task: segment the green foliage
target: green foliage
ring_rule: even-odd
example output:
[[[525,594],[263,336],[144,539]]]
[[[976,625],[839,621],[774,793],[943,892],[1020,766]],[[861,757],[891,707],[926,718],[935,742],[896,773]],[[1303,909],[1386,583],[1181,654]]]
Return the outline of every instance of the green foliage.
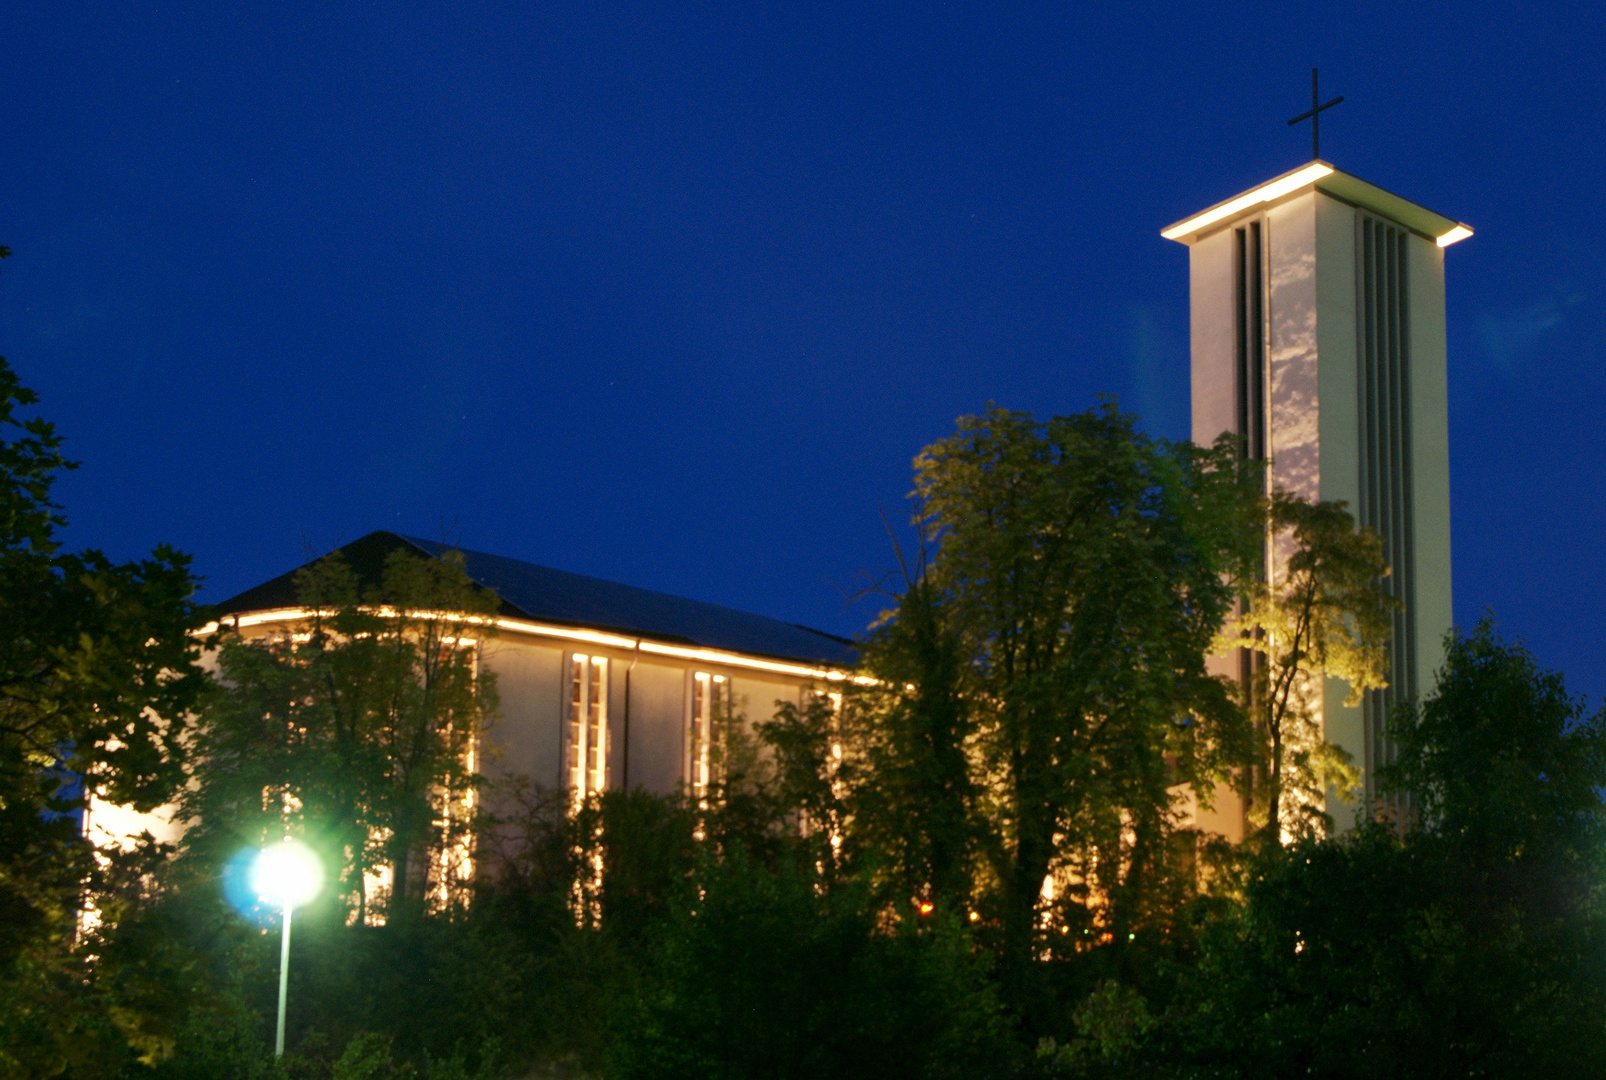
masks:
[[[677,892],[682,889],[697,856],[699,832],[706,833],[708,814],[682,800],[658,797],[638,789],[605,793],[577,814],[569,830],[574,858],[568,874],[574,878],[586,878],[588,868],[599,863],[604,868],[597,898],[602,924],[624,948],[643,948],[658,919],[666,915]]]
[[[862,770],[857,756],[842,758],[838,751],[856,742],[845,727],[857,714],[843,713],[827,695],[811,695],[803,705],[787,702],[779,703],[774,718],[757,726],[758,735],[772,753],[776,804],[796,813],[800,846],[811,855],[823,878],[831,882],[846,870],[857,847],[841,847],[850,812],[843,793],[857,788],[854,782]],[[856,841],[857,832],[847,837]]]
[[[894,905],[919,896],[945,913],[969,911],[978,900],[976,879],[988,832],[979,800],[985,781],[973,770],[970,750],[982,712],[970,690],[960,634],[937,583],[930,578],[924,549],[916,566],[906,566],[895,617],[885,619],[866,645],[864,664],[882,683],[859,689],[837,722],[845,752],[829,790],[851,792],[850,804],[834,808],[834,831],[847,837],[850,852],[877,865],[880,893]]]
[[[1040,1039],[1037,1050],[1037,1063],[1040,1070],[1050,1073],[1108,1075],[1117,1073],[1139,1057],[1145,1038],[1154,1030],[1156,1023],[1142,994],[1134,988],[1111,980],[1099,983],[1072,1015],[1076,1036],[1062,1047],[1052,1036]]]
[[[397,1055],[391,1036],[373,1032],[359,1033],[337,1047],[320,1038],[307,1039],[303,1046],[278,1059],[265,1052],[249,1026],[238,1017],[201,1014],[205,1023],[187,1025],[183,1033],[183,1048],[180,1054],[141,1074],[145,1080],[500,1080],[505,1075],[491,1046],[473,1065],[461,1053],[438,1058],[425,1053],[416,1062]]]
[[[847,756],[857,770],[841,777],[853,825],[846,833],[902,891],[979,909],[1022,999],[1028,961],[1045,948],[1083,947],[1089,930],[1124,944],[1140,925],[1161,916],[1161,900],[1192,875],[1189,842],[1179,835],[1179,782],[1207,791],[1246,756],[1249,730],[1225,683],[1206,671],[1204,656],[1258,556],[1259,473],[1226,442],[1209,449],[1146,438],[1128,415],[1108,404],[1084,414],[1047,420],[997,409],[960,420],[958,432],[926,449],[915,461],[922,557],[866,647],[866,664],[883,682],[856,694],[844,730],[859,737]],[[1051,872],[1060,886],[1049,924],[1073,935],[1042,937],[1041,886]]]
[[[564,793],[523,790],[496,865],[468,918],[496,907],[499,921],[515,921],[540,977],[527,992],[537,1004],[524,1015],[547,1029],[533,1039],[549,1056],[568,1057],[611,1075],[836,1076],[845,1068],[871,1075],[976,1075],[1010,1056],[1013,1044],[988,979],[989,961],[950,920],[897,932],[887,927],[857,881],[821,866],[819,835],[785,828],[784,769],[725,774],[706,798],[652,795],[638,790],[605,793],[571,815]]]
[[[1400,605],[1381,587],[1388,570],[1377,534],[1358,529],[1342,503],[1310,503],[1277,491],[1268,503],[1266,529],[1281,567],[1251,584],[1242,616],[1230,622],[1216,645],[1220,651],[1236,646],[1260,654],[1252,710],[1263,739],[1264,775],[1255,806],[1267,843],[1281,844],[1285,832],[1303,833],[1323,829],[1327,824],[1322,808],[1329,789],[1351,799],[1358,793],[1359,774],[1343,750],[1322,738],[1320,709],[1325,677],[1343,678],[1350,689],[1348,705],[1358,704],[1364,691],[1386,686],[1391,617]]]
[[[1501,642],[1486,621],[1471,636],[1452,638],[1437,690],[1414,717],[1407,709],[1396,725],[1401,761],[1390,777],[1424,817],[1403,836],[1378,823],[1332,841],[1313,838],[1260,855],[1246,884],[1246,902],[1206,926],[1202,961],[1186,974],[1171,1022],[1149,1048],[1148,1075],[1378,1077],[1598,1075],[1606,1058],[1606,909],[1602,905],[1601,807],[1603,720],[1583,717],[1556,677],[1539,671],[1524,649]]]
[[[301,571],[298,584],[310,618],[297,632],[225,639],[217,658],[223,686],[197,724],[195,777],[182,803],[192,826],[185,843],[186,857],[200,860],[203,868],[221,866],[236,851],[290,834],[305,836],[339,871],[338,891],[360,921],[423,903],[425,885],[446,886],[438,860],[466,838],[474,827],[468,799],[478,780],[469,766],[472,749],[497,704],[493,678],[478,671],[476,644],[490,629],[473,618],[492,613],[495,600],[473,586],[454,552],[436,560],[396,551],[387,561],[376,593],[360,597],[355,575],[337,552]],[[381,868],[390,872],[390,895],[370,897],[363,877]]]
[[[1571,864],[1592,869],[1603,826],[1601,792],[1606,785],[1606,711],[1587,716],[1580,704],[1568,697],[1560,674],[1541,671],[1525,649],[1503,643],[1486,617],[1468,636],[1449,639],[1445,670],[1434,693],[1417,713],[1409,710],[1396,717],[1391,733],[1398,746],[1397,761],[1380,776],[1385,784],[1409,794],[1423,832],[1460,849],[1470,864],[1488,866],[1509,863],[1547,866],[1547,873]]]
[[[391,1038],[377,1033],[365,1033],[351,1040],[330,1070],[329,1080],[482,1080],[489,1080],[496,1075],[494,1062],[490,1059],[471,1073],[460,1056],[438,1059],[426,1058],[422,1068],[394,1059]]]
[[[1226,442],[1208,450],[1147,439],[1114,406],[1047,421],[991,409],[917,459],[920,547],[863,652],[874,684],[830,686],[752,726],[729,699],[717,706],[710,784],[673,795],[614,790],[584,802],[516,780],[487,791],[468,758],[497,701],[473,651],[495,602],[468,582],[459,560],[395,555],[369,594],[338,557],[314,563],[299,579],[308,620],[292,635],[221,637],[216,688],[199,672],[188,563],[165,548],[139,564],[59,551],[51,482],[68,464],[48,423],[16,418],[34,400],[1,362],[0,517],[0,1080],[491,1080],[508,1076],[709,1077],[1385,1077],[1597,1075],[1606,1056],[1605,714],[1590,714],[1487,622],[1450,641],[1436,692],[1393,718],[1397,761],[1379,777],[1410,814],[1332,839],[1308,828],[1291,844],[1248,845],[1207,872],[1178,802],[1184,782],[1202,792],[1256,758],[1250,717],[1203,661],[1214,638],[1265,656],[1252,710],[1265,742],[1263,804],[1274,833],[1345,770],[1315,734],[1310,696],[1322,676],[1379,686],[1389,616],[1378,546],[1341,508],[1260,496],[1261,474]],[[279,937],[225,904],[219,882],[233,854],[288,832],[304,835],[339,871],[332,895],[297,914],[291,961],[290,1053],[269,1054]],[[177,854],[147,841],[97,859],[78,832],[76,776],[109,799],[147,809],[180,797],[191,828]],[[477,878],[452,885],[444,855],[472,835]],[[393,870],[395,893],[376,897],[361,882],[377,869]],[[1285,569],[1270,583],[1258,574],[1269,534]]]
[[[862,898],[849,889],[821,893],[811,875],[785,864],[773,869],[759,868],[735,848],[724,860],[705,860],[668,919],[655,928],[650,959],[631,1007],[621,1015],[609,1071],[619,1077],[821,1078],[852,1074],[882,1077],[933,1077],[975,1075],[1008,1060],[1011,1051],[1003,1016],[985,978],[986,966],[949,921],[924,934],[881,932]]]
[[[190,598],[195,586],[187,557],[161,546],[146,560],[115,564],[99,551],[62,552],[56,535],[64,520],[50,497],[55,478],[74,465],[63,458],[53,425],[18,413],[38,400],[0,360],[0,1078],[114,1071],[131,1054],[155,1061],[170,1046],[178,1003],[184,999],[186,958],[174,955],[162,936],[119,931],[146,898],[149,871],[161,855],[148,842],[96,856],[80,832],[79,819],[91,795],[148,811],[170,800],[184,782],[186,719],[205,693],[205,678],[194,665],[199,645],[189,634],[202,621]],[[98,926],[81,920],[86,907],[99,912]]]
[[[297,912],[291,953],[287,1069],[289,1076],[325,1079],[352,1041],[378,1032],[395,1064],[427,1075],[426,1066],[457,1060],[469,1074],[501,1075],[508,1062],[542,1054],[549,1045],[567,1046],[567,1033],[553,1030],[557,1007],[578,982],[559,957],[571,950],[577,931],[522,917],[519,910],[490,895],[467,912],[396,919],[381,927],[345,924],[339,913],[316,907]],[[172,936],[209,959],[210,1008],[191,1012],[192,1022],[177,1031],[173,1057],[159,1065],[152,1080],[256,1077],[271,1046],[277,990],[279,936],[276,927],[260,932],[198,888],[171,891],[158,904],[172,918]],[[134,1069],[129,1078],[150,1074]]]

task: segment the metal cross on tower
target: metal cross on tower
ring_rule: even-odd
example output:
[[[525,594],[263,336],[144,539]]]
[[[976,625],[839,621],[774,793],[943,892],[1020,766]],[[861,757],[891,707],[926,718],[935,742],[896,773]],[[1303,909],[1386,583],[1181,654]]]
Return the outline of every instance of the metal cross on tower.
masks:
[[[1308,118],[1312,124],[1313,150],[1313,159],[1319,159],[1319,113],[1344,101],[1342,95],[1327,102],[1319,104],[1317,69],[1312,68],[1312,108],[1288,121],[1289,127]]]

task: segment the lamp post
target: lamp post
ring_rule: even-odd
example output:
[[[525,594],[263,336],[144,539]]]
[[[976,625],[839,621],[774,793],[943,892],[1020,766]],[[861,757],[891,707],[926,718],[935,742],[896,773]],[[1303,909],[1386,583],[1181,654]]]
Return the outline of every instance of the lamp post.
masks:
[[[285,1037],[290,939],[292,911],[296,906],[303,906],[317,895],[322,879],[322,868],[315,855],[303,845],[286,836],[283,844],[266,846],[257,857],[252,869],[251,884],[258,895],[283,910],[279,988],[275,1056],[283,1057]]]

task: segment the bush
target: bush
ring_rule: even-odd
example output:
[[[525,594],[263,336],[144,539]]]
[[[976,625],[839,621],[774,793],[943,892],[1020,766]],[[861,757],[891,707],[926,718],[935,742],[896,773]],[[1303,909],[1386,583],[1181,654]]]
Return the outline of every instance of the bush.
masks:
[[[673,912],[657,928],[637,990],[618,1015],[610,1064],[617,1077],[780,1080],[858,1075],[890,1078],[989,1075],[1011,1059],[1008,1029],[987,978],[988,966],[957,927],[945,922],[926,932],[882,933],[856,889],[820,892],[813,876],[783,865],[774,871],[757,866],[737,848],[721,862],[707,861]]]

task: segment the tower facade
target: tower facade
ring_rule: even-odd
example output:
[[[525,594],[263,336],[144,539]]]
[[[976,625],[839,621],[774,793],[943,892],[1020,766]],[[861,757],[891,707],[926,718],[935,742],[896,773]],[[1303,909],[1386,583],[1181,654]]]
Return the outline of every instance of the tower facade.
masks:
[[[1242,437],[1248,455],[1268,460],[1269,484],[1311,500],[1344,501],[1359,522],[1379,533],[1391,573],[1385,584],[1402,603],[1391,640],[1389,688],[1368,693],[1360,707],[1346,707],[1347,685],[1329,678],[1320,703],[1325,737],[1348,751],[1363,771],[1368,804],[1376,796],[1375,771],[1392,756],[1383,726],[1394,703],[1427,693],[1443,657],[1443,637],[1452,625],[1446,378],[1444,248],[1472,234],[1469,228],[1317,160],[1166,228],[1161,235],[1190,247],[1192,437],[1206,445],[1225,432]],[[1359,807],[1329,797],[1327,809],[1341,830],[1352,826]],[[1233,807],[1223,807],[1200,824],[1234,834]]]

